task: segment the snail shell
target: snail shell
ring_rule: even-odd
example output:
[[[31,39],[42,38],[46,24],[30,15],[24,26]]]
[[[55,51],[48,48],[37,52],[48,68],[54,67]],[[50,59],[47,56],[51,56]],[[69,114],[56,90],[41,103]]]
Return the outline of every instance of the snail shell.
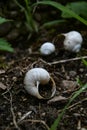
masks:
[[[82,43],[83,39],[80,33],[76,31],[71,31],[62,35],[66,36],[65,37],[64,42],[64,46],[65,50],[66,50],[77,53],[78,51],[79,53]]]
[[[55,47],[53,43],[49,42],[46,42],[43,44],[42,45],[40,48],[40,53],[43,55],[48,55],[52,54],[55,50]]]
[[[30,70],[26,73],[24,80],[24,85],[25,83],[24,87],[27,91],[27,92],[33,96],[37,97],[39,99],[46,99],[46,98],[42,96],[39,92],[39,86],[40,84],[43,85],[43,88],[45,84],[46,86],[47,82],[48,84],[51,79],[52,85],[51,89],[50,87],[51,91],[51,94],[49,98],[48,99],[54,96],[54,95],[56,91],[56,86],[54,81],[47,71],[45,69],[41,68],[34,68]]]

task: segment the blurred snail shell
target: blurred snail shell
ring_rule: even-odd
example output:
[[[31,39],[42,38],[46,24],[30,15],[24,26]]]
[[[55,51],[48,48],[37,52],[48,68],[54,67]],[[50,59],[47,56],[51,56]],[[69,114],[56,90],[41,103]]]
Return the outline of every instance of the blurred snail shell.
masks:
[[[65,37],[64,42],[64,46],[65,50],[66,50],[77,53],[78,51],[79,53],[83,40],[83,39],[80,33],[76,31],[71,31],[62,35],[66,36]]]
[[[55,53],[55,47],[53,43],[49,42],[45,42],[45,43],[41,45],[40,49],[40,53],[43,55],[49,55],[53,53],[54,51]]]
[[[54,81],[50,75],[45,69],[41,68],[34,68],[30,70],[26,73],[24,80],[24,87],[27,91],[27,92],[33,96],[37,97],[39,99],[47,99],[41,95],[39,92],[39,86],[40,84],[43,85],[42,87],[44,87],[44,85],[48,84],[50,81],[51,79],[52,84],[51,88],[49,89],[51,89],[51,93],[50,97],[47,98],[48,99],[54,96],[54,95],[56,91],[56,86]]]

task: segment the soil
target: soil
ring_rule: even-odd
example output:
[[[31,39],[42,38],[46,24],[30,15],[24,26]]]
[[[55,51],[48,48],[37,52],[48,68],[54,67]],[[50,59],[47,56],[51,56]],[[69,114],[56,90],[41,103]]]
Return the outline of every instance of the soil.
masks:
[[[10,24],[6,31],[0,32],[0,36],[6,38],[12,45],[14,49],[14,53],[4,52],[0,52],[0,85],[1,83],[0,92],[0,130],[48,130],[51,126],[55,120],[62,111],[62,110],[68,102],[73,93],[77,91],[82,85],[77,84],[77,78],[83,85],[87,83],[87,66],[83,63],[81,59],[74,61],[73,58],[87,56],[87,31],[86,26],[78,22],[74,22],[71,26],[71,21],[73,22],[73,19],[67,22],[68,23],[58,25],[51,28],[44,28],[40,29],[38,33],[33,33],[32,38],[28,40],[29,32],[25,29],[26,27],[20,22],[24,17],[20,19],[18,17],[22,14],[17,7],[17,5],[15,9],[15,5],[10,2],[5,3],[4,4],[2,0],[2,5],[5,4],[5,11],[2,7],[0,12],[9,18],[13,18],[12,17],[17,20],[14,24],[8,22],[2,25],[4,30],[5,30],[9,23]],[[27,71],[35,67],[39,67],[44,68],[49,72],[51,76],[54,80],[56,84],[56,92],[54,98],[48,103],[49,100],[40,100],[28,94],[24,88],[24,77]],[[80,94],[72,103],[67,109],[60,122],[57,130],[82,130],[82,128],[87,129],[87,92],[86,90]],[[56,38],[57,34],[70,31],[71,30],[77,30],[82,34],[83,38],[83,44],[80,52],[77,54],[65,51],[64,49],[59,49],[61,43],[58,39],[55,43],[56,47],[56,52],[48,56],[42,56],[39,51],[40,45],[46,41],[52,41]],[[39,14],[37,10],[38,17],[40,17],[38,21],[41,23],[41,15],[47,12],[43,13],[43,7],[41,8],[42,12]],[[42,92],[47,90],[45,88],[40,91],[48,97],[49,93],[48,90],[44,93]],[[67,61],[54,64],[50,64],[56,61],[60,61],[65,60]],[[62,81],[67,81],[68,83],[67,85]],[[49,10],[48,14],[53,15]],[[72,59],[70,62],[66,60],[68,59]],[[7,13],[7,7],[10,7]],[[70,81],[75,84],[73,86]],[[12,14],[12,12],[14,14],[14,18]],[[26,30],[22,32],[21,30]],[[55,10],[52,11],[56,12]],[[47,94],[48,91],[48,96]],[[55,99],[56,96],[56,101]]]

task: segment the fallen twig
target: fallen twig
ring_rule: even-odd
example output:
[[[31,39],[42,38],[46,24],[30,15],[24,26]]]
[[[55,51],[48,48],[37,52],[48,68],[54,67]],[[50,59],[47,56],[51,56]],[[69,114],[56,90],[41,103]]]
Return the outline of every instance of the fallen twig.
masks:
[[[12,104],[12,95],[10,91],[9,90],[10,98],[10,105],[11,105],[10,109],[12,114],[13,120],[14,125],[16,129],[20,130],[20,129],[16,121],[15,113],[14,112]]]
[[[49,126],[44,122],[46,121],[40,120],[26,119],[28,120],[23,120],[17,123],[20,124],[21,124],[25,122],[30,122],[37,123],[41,123],[45,126],[47,130],[50,130]]]
[[[7,90],[3,93],[2,94],[5,99],[10,102],[10,108],[12,115],[13,119],[13,123],[16,129],[20,130],[19,126],[17,124],[15,114],[13,108],[12,99],[12,95],[10,91],[11,88],[7,88]],[[5,96],[6,93],[9,93],[10,97],[10,99]]]
[[[73,104],[66,108],[68,110],[74,107],[79,104],[80,104],[84,101],[87,101],[87,98],[85,98]],[[60,112],[62,112],[62,110],[57,111]]]
[[[76,60],[86,59],[87,57],[87,56],[82,56],[84,57],[78,57],[69,59],[57,61],[49,63],[49,62],[47,63],[52,65],[55,64],[64,63],[72,61],[78,61]]]
[[[70,109],[79,104],[83,102],[83,101],[87,101],[87,98],[85,98],[73,104],[66,109]]]
[[[18,123],[19,123],[26,118],[33,112],[31,111],[28,112],[21,117],[18,121]]]
[[[83,59],[87,59],[87,56],[82,56],[84,57],[78,57],[69,59],[56,61],[54,62],[47,62],[41,59],[39,60],[48,65],[53,65],[61,63],[67,63],[65,62],[75,61]]]

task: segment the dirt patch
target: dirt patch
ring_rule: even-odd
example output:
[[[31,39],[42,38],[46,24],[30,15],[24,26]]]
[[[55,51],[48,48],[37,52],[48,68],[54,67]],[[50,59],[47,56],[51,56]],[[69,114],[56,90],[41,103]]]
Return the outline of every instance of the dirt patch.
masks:
[[[12,56],[8,59],[7,60],[7,55],[4,55],[4,61],[5,65],[4,69],[2,66],[2,70],[5,70],[0,74],[1,80],[1,82],[6,86],[6,90],[4,90],[0,89],[1,94],[0,98],[0,102],[1,108],[0,106],[1,116],[0,114],[1,119],[0,126],[2,130],[7,129],[14,129],[18,126],[21,130],[23,129],[27,129],[31,128],[31,130],[38,129],[42,130],[46,130],[48,125],[50,127],[60,112],[64,107],[67,104],[68,100],[62,101],[63,100],[52,102],[49,104],[47,104],[47,101],[42,100],[38,100],[38,99],[32,96],[27,93],[23,86],[24,86],[23,82],[25,74],[29,69],[37,67],[41,67],[47,69],[54,79],[57,87],[57,90],[55,96],[60,96],[60,95],[65,97],[68,98],[72,95],[73,92],[79,89],[79,87],[77,86],[73,88],[75,89],[65,87],[62,85],[62,81],[65,80],[76,81],[76,78],[78,78],[84,83],[86,83],[87,79],[87,68],[83,63],[81,60],[67,62],[67,63],[58,64],[50,65],[47,64],[47,60],[45,61],[41,56],[37,56],[33,54],[33,57],[27,53],[26,52],[27,50],[22,51],[22,54],[20,50],[17,52],[16,50],[15,57],[14,59],[14,54],[8,54]],[[77,103],[78,104],[68,109],[66,113],[64,115],[61,122],[60,123],[60,129],[62,130],[67,128],[68,130],[75,129],[77,128],[79,120],[81,122],[81,126],[85,127],[87,122],[86,123],[87,111],[87,104],[85,99],[87,95],[86,91],[80,95],[77,100],[74,101],[72,105],[76,103]],[[15,120],[16,120],[16,124],[24,115],[25,114],[29,112],[30,110],[30,114],[22,121],[16,126],[15,124]],[[76,102],[82,101],[79,103]],[[53,62],[53,61],[54,60],[50,61]]]
[[[14,24],[8,25],[5,24],[3,33],[1,30],[0,35],[4,37],[11,42],[13,47],[14,47],[15,53],[0,52],[0,85],[1,83],[0,92],[0,129],[3,130],[48,130],[61,112],[65,105],[68,103],[69,99],[73,93],[81,87],[77,84],[74,84],[79,78],[82,84],[87,83],[87,66],[84,65],[81,59],[73,60],[73,58],[84,56],[87,56],[87,31],[84,25],[78,23],[74,23],[72,20],[62,25],[55,27],[55,26],[50,29],[46,29],[44,28],[40,30],[38,34],[34,33],[29,41],[29,32],[21,21],[24,20],[24,17],[16,6],[10,2],[8,4],[6,1],[5,5],[5,9],[2,9],[2,13],[6,15],[9,19],[13,17],[12,12],[14,15],[14,19],[18,20]],[[56,84],[56,93],[53,100],[50,101],[46,100],[40,100],[28,94],[24,88],[24,77],[26,72],[31,69],[36,67],[41,67],[46,69],[50,74],[54,80]],[[87,129],[87,91],[85,91],[79,95],[77,99],[73,101],[63,116],[59,126],[58,130],[81,130],[81,128]],[[57,39],[58,40],[54,43],[56,46],[56,52],[49,56],[42,56],[39,51],[40,45],[46,41],[54,41],[57,35],[63,32],[67,32],[71,30],[75,30],[75,29],[81,32],[84,41],[81,50],[78,54],[71,53],[59,48],[60,48],[62,41]],[[39,23],[43,20],[41,18],[43,11],[43,6],[41,14],[37,13],[37,15],[40,15],[40,18],[38,19]],[[53,62],[62,61],[60,60],[65,60],[65,62],[61,62],[59,63],[53,64]],[[48,91],[45,92],[46,96],[49,95]],[[7,31],[5,31],[7,25],[8,26]],[[66,60],[71,59],[70,62]],[[1,1],[2,5],[5,4]],[[7,12],[8,7],[10,7]],[[43,95],[43,91],[41,90],[41,91]],[[71,26],[71,22],[73,23]],[[44,87],[44,91],[46,90]],[[50,12],[47,13],[50,14]]]

